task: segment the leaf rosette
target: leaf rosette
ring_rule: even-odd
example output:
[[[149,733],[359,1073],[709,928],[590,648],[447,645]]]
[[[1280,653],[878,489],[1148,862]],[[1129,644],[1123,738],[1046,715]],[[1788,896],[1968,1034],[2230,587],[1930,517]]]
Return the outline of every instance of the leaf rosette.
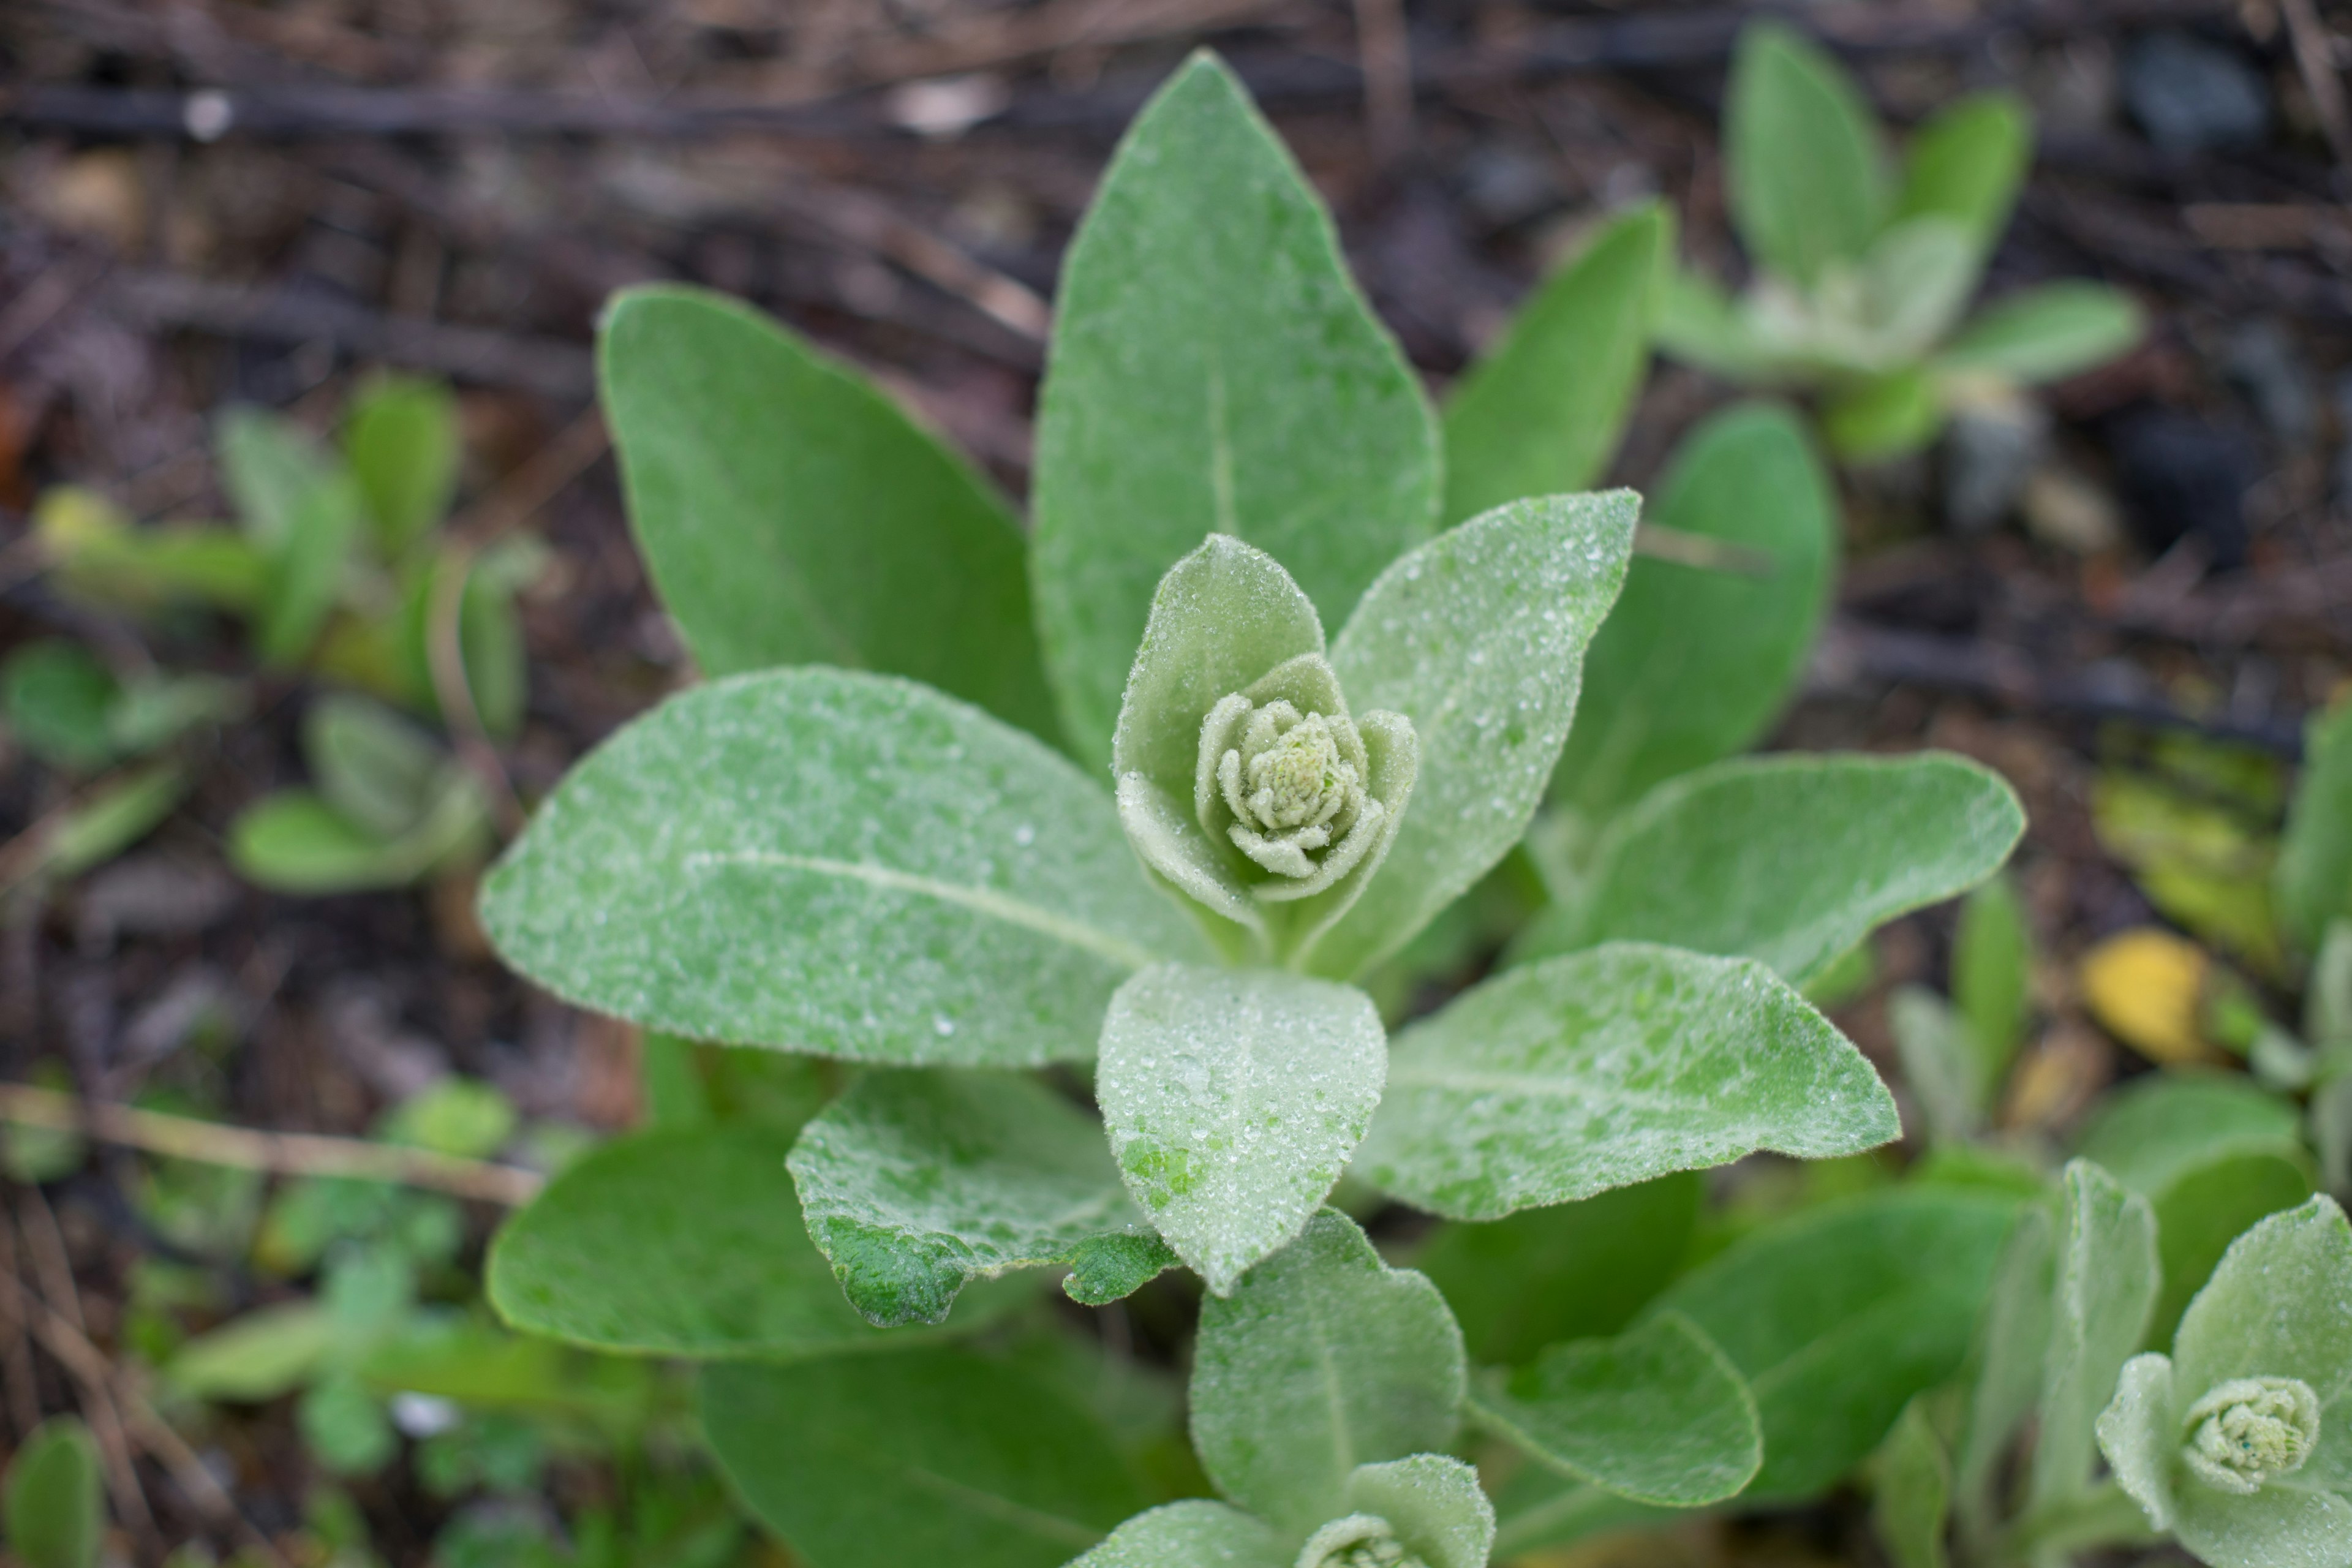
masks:
[[[1326,651],[1323,629],[1311,602],[1275,559],[1237,539],[1218,533],[1176,564],[1161,582],[1127,688],[1112,751],[1121,823],[1143,863],[1210,915],[1213,931],[1232,952],[1295,962],[1355,902],[1381,866],[1402,820],[1418,773],[1419,742],[1411,721],[1391,710],[1352,713]]]

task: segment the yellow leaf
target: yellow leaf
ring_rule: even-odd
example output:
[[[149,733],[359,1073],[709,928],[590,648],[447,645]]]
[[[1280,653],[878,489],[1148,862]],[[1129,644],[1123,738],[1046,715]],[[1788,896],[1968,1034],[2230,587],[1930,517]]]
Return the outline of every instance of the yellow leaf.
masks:
[[[2081,962],[2079,975],[2083,994],[2093,1015],[2115,1037],[2155,1062],[2171,1064],[2208,1059],[2215,1054],[2200,1031],[2202,1000],[2213,961],[2195,943],[2162,929],[2148,927],[2128,931],[2100,942]]]

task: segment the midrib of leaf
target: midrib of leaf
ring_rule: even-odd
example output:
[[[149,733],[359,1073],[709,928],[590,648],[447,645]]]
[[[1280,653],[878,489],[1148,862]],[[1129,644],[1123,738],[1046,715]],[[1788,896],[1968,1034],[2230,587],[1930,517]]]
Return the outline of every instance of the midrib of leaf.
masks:
[[[937,1473],[920,1466],[907,1465],[904,1472],[912,1479],[971,1511],[982,1514],[1036,1535],[1087,1549],[1103,1539],[1103,1532],[1084,1523],[1025,1505]],[[898,1463],[897,1456],[879,1450],[866,1450],[867,1458],[878,1461],[885,1469]]]
[[[1346,1415],[1346,1404],[1338,1369],[1333,1359],[1332,1341],[1318,1302],[1310,1298],[1307,1310],[1316,1341],[1318,1363],[1324,1387],[1325,1401],[1334,1433],[1338,1471],[1343,1475],[1356,1468],[1357,1460]]]
[[[1906,1295],[1881,1300],[1833,1321],[1800,1350],[1748,1380],[1759,1405],[1788,1378],[1816,1359],[1839,1348],[1834,1342],[1857,1328],[1872,1325],[1879,1319],[1909,1315],[1914,1303]]]
[[[1211,479],[1217,532],[1240,537],[1234,491],[1228,400],[1223,361],[1213,339],[1204,345],[1209,384],[1209,432],[1211,443]]]
[[[1579,1479],[1568,1489],[1543,1503],[1499,1522],[1491,1552],[1496,1562],[1507,1560],[1522,1549],[1521,1543],[1543,1535],[1582,1512],[1624,1501],[1590,1481]]]
[[[961,906],[1042,933],[1135,971],[1155,963],[1157,956],[1119,938],[988,889],[954,884],[874,864],[772,851],[703,852],[687,855],[680,864],[688,870],[716,866],[769,867],[817,873],[919,895]]]
[[[1541,1099],[1588,1100],[1605,1093],[1612,1104],[1676,1113],[1710,1107],[1709,1096],[1678,1097],[1637,1091],[1615,1084],[1565,1074],[1549,1078],[1504,1072],[1478,1072],[1442,1068],[1421,1069],[1391,1068],[1387,1080],[1389,1089],[1403,1087],[1480,1092],[1517,1093]]]

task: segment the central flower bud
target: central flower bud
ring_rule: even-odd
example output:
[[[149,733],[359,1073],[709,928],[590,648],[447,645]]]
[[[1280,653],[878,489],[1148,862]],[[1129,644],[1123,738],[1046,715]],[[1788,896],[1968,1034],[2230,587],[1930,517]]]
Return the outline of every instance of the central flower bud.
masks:
[[[1285,880],[1258,886],[1256,896],[1275,902],[1305,896],[1343,876],[1377,840],[1385,808],[1366,794],[1367,754],[1356,724],[1344,713],[1305,712],[1286,698],[1257,703],[1236,692],[1220,700],[1203,721],[1196,772],[1195,804],[1203,829],[1223,836],[1259,868]]]
[[[2213,1387],[2189,1410],[2183,1419],[2183,1460],[2200,1478],[2219,1489],[2239,1495],[2252,1495],[2272,1479],[2300,1470],[2316,1445],[2320,1431],[2320,1406],[2314,1389],[2298,1378],[2254,1377],[2228,1381]]]
[[[1327,1524],[1309,1539],[1297,1561],[1297,1568],[1425,1568],[1424,1560],[1404,1546],[1387,1520],[1373,1515],[1357,1514]]]

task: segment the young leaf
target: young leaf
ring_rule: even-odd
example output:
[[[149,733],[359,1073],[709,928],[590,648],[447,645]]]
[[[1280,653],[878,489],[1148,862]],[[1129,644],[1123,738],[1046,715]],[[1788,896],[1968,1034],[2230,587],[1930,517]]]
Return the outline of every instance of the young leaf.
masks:
[[[1193,1500],[1163,1505],[1129,1519],[1101,1543],[1070,1563],[1067,1568],[1293,1568],[1296,1555],[1286,1549],[1283,1537],[1258,1519],[1221,1502]]]
[[[2299,1147],[2288,1152],[2259,1152],[2219,1158],[2188,1171],[2152,1200],[2158,1225],[2164,1286],[2150,1323],[2147,1343],[2159,1346],[2168,1343],[2188,1304],[2235,1238],[2266,1216],[2294,1208],[2310,1196],[2314,1186],[2311,1157]]]
[[[1805,1158],[1855,1153],[1901,1136],[1895,1104],[1867,1062],[1820,1014],[1759,963],[1627,942],[1517,969],[1472,989],[1438,1015],[1402,1031],[1393,1046],[1386,1096],[1359,1159],[1358,1174],[1402,1201],[1456,1218],[1492,1219],[1528,1206],[1568,1202],[1674,1171],[1721,1164],[1764,1148]]]
[[[1230,1293],[1245,1269],[1283,1247],[1307,1225],[1353,1152],[1381,1097],[1386,1038],[1371,1000],[1352,987],[1268,971],[1160,965],[1134,975],[1114,995],[1102,1026],[1097,1091],[1114,1154],[1128,1189],[1168,1243],[1221,1296]]]
[[[909,676],[969,700],[1051,742],[1058,736],[1034,638],[1021,532],[1003,502],[971,468],[856,374],[821,355],[770,318],[733,300],[673,285],[625,290],[605,311],[599,340],[599,376],[627,492],[631,524],[660,595],[706,674],[716,677],[781,665],[819,662]]]
[[[2024,1037],[2031,1000],[2032,950],[2025,912],[2011,881],[1998,873],[1973,890],[1963,902],[1952,955],[1952,998],[1966,1025],[1973,1059],[1972,1081],[1981,1102],[1996,1092]]]
[[[1094,1545],[1145,1500],[1102,1424],[1034,1373],[961,1350],[936,1348],[878,1355],[838,1357],[783,1366],[736,1363],[706,1368],[700,1394],[704,1430],[720,1464],[749,1507],[803,1560],[826,1568],[900,1568],[936,1562],[981,1568],[1057,1568]]]
[[[1898,985],[1887,998],[1886,1019],[1906,1088],[1923,1115],[1929,1138],[1946,1143],[1970,1139],[1982,1130],[1988,1107],[1979,1079],[1978,1053],[1965,1020],[1943,998],[1921,986]]]
[[[1383,1541],[1378,1530],[1365,1530],[1366,1522],[1387,1527],[1387,1538],[1428,1568],[1486,1568],[1495,1535],[1495,1515],[1474,1467],[1446,1455],[1424,1453],[1396,1460],[1361,1465],[1349,1475],[1342,1495],[1351,1515],[1319,1531],[1300,1556],[1301,1562],[1349,1568],[1365,1559],[1345,1555],[1318,1557],[1315,1547],[1321,1541],[1338,1546],[1346,1536],[1370,1545]],[[1377,1563],[1379,1547],[1365,1555]]]
[[[1666,1310],[1611,1341],[1588,1340],[1553,1346],[1503,1387],[1475,1404],[1476,1419],[1563,1473],[1636,1501],[1671,1508],[1698,1507],[1736,1495],[1758,1472],[1763,1458],[1758,1406],[1739,1372],[1687,1317]]]
[[[806,1127],[788,1160],[814,1241],[830,1261],[850,1301],[868,1321],[881,1326],[941,1321],[965,1281],[1020,1268],[1076,1264],[1066,1289],[1093,1305],[1126,1296],[1174,1260],[1125,1191],[1098,1125],[1057,1094],[1034,1082],[1009,1076],[941,1070],[870,1073]]]
[[[1810,979],[1885,921],[1975,886],[2004,862],[2025,826],[2017,796],[1997,774],[1954,755],[1926,753],[1886,759],[1856,755],[1781,755],[1733,761],[1672,781],[1613,823],[1594,852],[1591,875],[1570,902],[1555,906],[1521,937],[1517,958],[1570,952],[1608,941],[1657,941],[1711,953],[1753,955],[1797,984]]]
[[[1436,1289],[1419,1274],[1388,1268],[1353,1221],[1327,1209],[1313,1218],[1296,1242],[1250,1272],[1231,1296],[1204,1300],[1191,1384],[1192,1436],[1203,1468],[1223,1496],[1283,1528],[1302,1533],[1346,1510],[1345,1484],[1355,1465],[1446,1448],[1456,1430],[1467,1377],[1460,1333]]]
[[[1412,1260],[1442,1291],[1460,1323],[1471,1358],[1483,1364],[1521,1365],[1552,1342],[1616,1334],[1674,1277],[1684,1262],[1698,1216],[1704,1183],[1694,1173],[1678,1173],[1572,1203],[1525,1210],[1491,1223],[1450,1223],[1440,1226]]]
[[[1516,313],[1504,338],[1463,376],[1444,408],[1445,521],[1460,521],[1521,498],[1583,491],[1607,468],[1647,365],[1652,303],[1673,252],[1671,213],[1654,202],[1611,221],[1573,262],[1554,273]]]
[[[1802,669],[1822,621],[1838,548],[1837,507],[1829,479],[1794,413],[1778,405],[1749,403],[1712,416],[1684,438],[1657,491],[1649,515],[1660,525],[1754,552],[1766,568],[1762,576],[1646,557],[1633,562],[1622,594],[1590,648],[1577,720],[1555,773],[1552,795],[1597,824],[1667,777],[1743,751],[1773,722]]]
[[[413,826],[392,837],[380,837],[354,822],[322,797],[304,789],[276,792],[241,813],[231,826],[227,858],[238,873],[255,885],[278,892],[310,896],[406,886],[455,858],[472,853],[488,833],[488,818],[476,781],[461,766],[445,763],[424,816]]]
[[[309,655],[341,593],[344,574],[362,521],[362,500],[350,474],[338,469],[325,481],[301,493],[292,507],[288,530],[273,549],[255,632],[256,649],[266,663],[281,668],[296,664]]]
[[[70,772],[91,772],[104,767],[120,753],[109,720],[123,690],[110,672],[81,644],[63,639],[43,639],[16,647],[0,667],[0,717],[23,748],[49,765]]]
[[[1416,378],[1349,279],[1328,216],[1229,69],[1205,53],[1186,63],[1139,114],[1114,158],[1066,259],[1037,430],[1033,571],[1049,671],[1075,751],[1091,763],[1106,759],[1124,681],[1160,575],[1211,531],[1237,535],[1283,561],[1328,622],[1339,623],[1382,567],[1430,535],[1440,493],[1437,427]]]
[[[656,1131],[616,1141],[579,1160],[499,1231],[485,1268],[487,1296],[503,1319],[517,1328],[607,1352],[691,1357],[786,1359],[904,1343],[866,1325],[844,1300],[832,1270],[810,1240],[784,1161],[793,1135],[751,1122]],[[960,1328],[984,1319],[984,1304],[971,1303]]]
[[[105,1527],[100,1454],[89,1431],[78,1418],[58,1415],[45,1422],[29,1434],[7,1467],[5,1486],[5,1544],[25,1568],[96,1568]]]
[[[2281,922],[2303,950],[2315,950],[2330,920],[2352,913],[2352,700],[2344,700],[2313,718],[2305,726],[2304,770],[2292,800],[2279,850],[2274,897]]]
[[[1827,265],[1860,258],[1885,221],[1892,199],[1879,128],[1851,78],[1819,47],[1786,25],[1763,21],[1742,29],[1729,84],[1724,133],[1730,205],[1742,239],[1761,266],[1801,285],[1811,283]]]
[[[1904,184],[1895,215],[1897,220],[1925,216],[1943,216],[1962,224],[1979,254],[1990,253],[2006,228],[2017,193],[2032,160],[2033,134],[2030,110],[2012,94],[1988,91],[1964,98],[1936,112],[1913,137],[1908,149]]]
[[[1951,1459],[1929,1414],[1927,1394],[1913,1398],[1879,1450],[1873,1475],[1873,1521],[1878,1537],[1896,1568],[1947,1568],[1949,1558],[1943,1540],[1951,1501]]]
[[[336,1342],[339,1326],[333,1316],[316,1300],[304,1299],[262,1306],[182,1345],[163,1370],[172,1386],[195,1398],[215,1402],[258,1403],[275,1399],[305,1384],[327,1360]]]
[[[290,419],[251,406],[234,406],[222,413],[216,420],[215,444],[220,482],[247,536],[272,556],[280,552],[300,526],[299,513],[311,494],[334,484],[341,467]]]
[[[1910,366],[1846,386],[1829,397],[1822,410],[1822,432],[1834,455],[1849,464],[1879,464],[1914,453],[1929,445],[1942,429],[1945,406],[1935,379],[1924,368]]]
[[[1670,1288],[1651,1310],[1684,1311],[1717,1343],[1749,1383],[1762,1416],[1764,1468],[1744,1495],[1759,1503],[1800,1500],[1822,1491],[1876,1446],[1911,1396],[1949,1376],[1963,1359],[2014,1208],[2013,1199],[1982,1190],[1909,1188],[1811,1209],[1753,1233]]]
[[[1307,956],[1317,973],[1349,978],[1397,949],[1483,876],[1523,836],[1575,716],[1583,654],[1622,585],[1640,502],[1632,491],[1516,501],[1459,526],[1394,563],[1368,591],[1332,647],[1331,662],[1352,706],[1399,712],[1412,723],[1421,754],[1411,802],[1378,875]]]
[[[2063,380],[2127,352],[2137,343],[2146,330],[2143,313],[2130,296],[2107,286],[2084,281],[2064,281],[2023,289],[1998,300],[1966,325],[1937,355],[1937,367],[1946,372],[1992,374],[2028,384]]]
[[[2050,1506],[2076,1496],[2090,1485],[2095,1455],[2094,1424],[2111,1396],[2124,1364],[2139,1347],[2156,1302],[2159,1281],[2156,1217],[2146,1198],[2130,1191],[2094,1163],[2078,1159],[2068,1165],[2063,1179],[2064,1218],[2057,1252],[2056,1306],[2033,1458],[2032,1497],[2036,1505]]]
[[[412,722],[370,699],[350,694],[331,694],[316,700],[303,716],[303,750],[312,776],[328,805],[354,826],[378,837],[390,838],[415,825],[432,807],[440,778],[448,761],[446,753]]]
[[[484,884],[483,922],[509,964],[571,1001],[692,1037],[901,1064],[1015,1066],[1091,1056],[1108,994],[1127,973],[1161,956],[1209,955],[1191,922],[1147,882],[1122,837],[1108,797],[1040,742],[949,698],[901,679],[814,667],[737,677],[682,693],[611,738],[570,773]]]
[[[456,399],[443,384],[410,377],[383,375],[363,387],[351,409],[342,436],[342,447],[374,530],[381,554],[394,561],[442,521],[456,491],[462,452]]]
[[[2000,1254],[1972,1351],[1968,1405],[1951,1483],[1956,1507],[1970,1531],[1984,1537],[1998,1522],[2000,1500],[1997,1493],[2004,1461],[2021,1423],[2035,1409],[2042,1390],[2054,1320],[2055,1227],[2047,1205],[2036,1203],[2023,1206]]]
[[[2180,1068],[2130,1080],[2105,1100],[2084,1131],[2078,1152],[2128,1186],[2155,1200],[2191,1172],[2222,1159],[2247,1154],[2292,1152],[2300,1145],[2299,1122],[2293,1103],[2240,1074]]]

